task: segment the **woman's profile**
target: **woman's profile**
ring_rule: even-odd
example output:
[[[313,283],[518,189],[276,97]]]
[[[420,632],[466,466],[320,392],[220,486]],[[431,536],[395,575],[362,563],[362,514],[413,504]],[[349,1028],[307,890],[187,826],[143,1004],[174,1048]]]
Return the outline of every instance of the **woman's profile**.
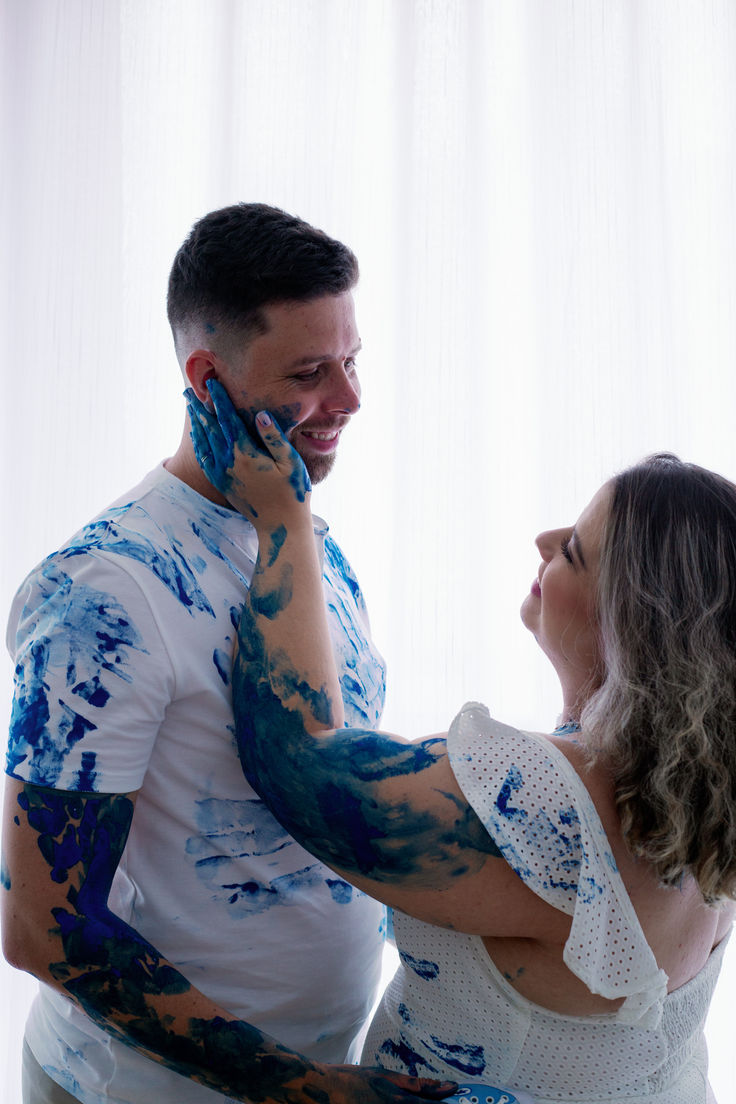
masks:
[[[721,477],[664,453],[618,474],[601,488],[573,526],[539,535],[540,568],[522,607],[522,619],[554,666],[563,693],[561,722],[550,735],[523,732],[493,719],[485,705],[467,703],[445,733],[412,742],[390,734],[343,728],[339,677],[329,645],[308,494],[299,458],[269,416],[258,416],[259,444],[251,440],[218,384],[211,388],[219,420],[199,404],[190,406],[195,444],[205,473],[256,526],[261,552],[240,627],[233,685],[239,752],[248,779],[284,826],[343,880],[391,906],[401,962],[369,1030],[362,1061],[409,1073],[500,1085],[540,1103],[705,1104],[709,1094],[702,1028],[734,915],[736,892],[736,487]]]

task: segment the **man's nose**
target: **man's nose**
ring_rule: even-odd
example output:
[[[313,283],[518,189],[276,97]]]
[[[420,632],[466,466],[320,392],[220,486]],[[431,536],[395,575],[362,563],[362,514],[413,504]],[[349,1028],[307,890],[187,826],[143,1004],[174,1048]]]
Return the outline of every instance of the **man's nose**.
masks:
[[[327,407],[332,412],[339,412],[352,415],[358,411],[360,407],[361,388],[356,375],[349,376],[343,368],[336,376],[327,397]]]

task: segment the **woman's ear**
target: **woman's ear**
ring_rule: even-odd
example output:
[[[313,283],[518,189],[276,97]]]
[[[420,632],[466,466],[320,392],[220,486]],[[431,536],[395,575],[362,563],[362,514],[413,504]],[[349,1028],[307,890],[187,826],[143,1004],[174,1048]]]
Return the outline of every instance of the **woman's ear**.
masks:
[[[212,350],[199,348],[192,351],[187,358],[184,370],[190,386],[200,400],[207,406],[211,406],[211,401],[205,382],[210,378],[219,378],[219,370],[222,366],[221,361]]]

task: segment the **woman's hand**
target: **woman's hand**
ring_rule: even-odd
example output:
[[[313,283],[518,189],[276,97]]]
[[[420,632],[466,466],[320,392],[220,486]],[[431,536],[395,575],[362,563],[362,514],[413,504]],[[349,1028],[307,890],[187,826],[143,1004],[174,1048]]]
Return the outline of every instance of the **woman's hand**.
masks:
[[[191,436],[197,460],[208,480],[233,506],[258,528],[272,528],[281,523],[286,516],[304,513],[309,517],[310,480],[302,459],[267,412],[262,411],[256,415],[255,426],[261,441],[255,441],[235,409],[224,387],[214,378],[206,382],[216,410],[213,414],[189,388],[185,393],[191,426]]]

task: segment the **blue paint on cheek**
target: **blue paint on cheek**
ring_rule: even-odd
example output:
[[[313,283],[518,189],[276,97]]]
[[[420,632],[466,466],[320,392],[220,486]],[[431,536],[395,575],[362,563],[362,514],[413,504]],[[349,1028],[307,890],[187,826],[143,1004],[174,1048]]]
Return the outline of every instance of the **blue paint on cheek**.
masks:
[[[229,685],[230,681],[231,657],[222,650],[216,648],[213,652],[213,663],[221,679],[225,686]]]
[[[260,440],[260,436],[256,427],[255,418],[260,411],[265,409],[269,412],[285,435],[299,423],[302,406],[298,403],[276,406],[270,405],[267,399],[256,399],[249,408],[240,408],[236,411],[249,433],[252,443],[262,450],[263,446]]]
[[[11,879],[8,867],[7,867],[4,856],[0,859],[0,886],[5,890],[11,890]]]
[[[326,884],[330,890],[333,900],[339,904],[346,904],[350,903],[353,893],[353,887],[349,884],[341,880],[336,880],[326,879]]]

